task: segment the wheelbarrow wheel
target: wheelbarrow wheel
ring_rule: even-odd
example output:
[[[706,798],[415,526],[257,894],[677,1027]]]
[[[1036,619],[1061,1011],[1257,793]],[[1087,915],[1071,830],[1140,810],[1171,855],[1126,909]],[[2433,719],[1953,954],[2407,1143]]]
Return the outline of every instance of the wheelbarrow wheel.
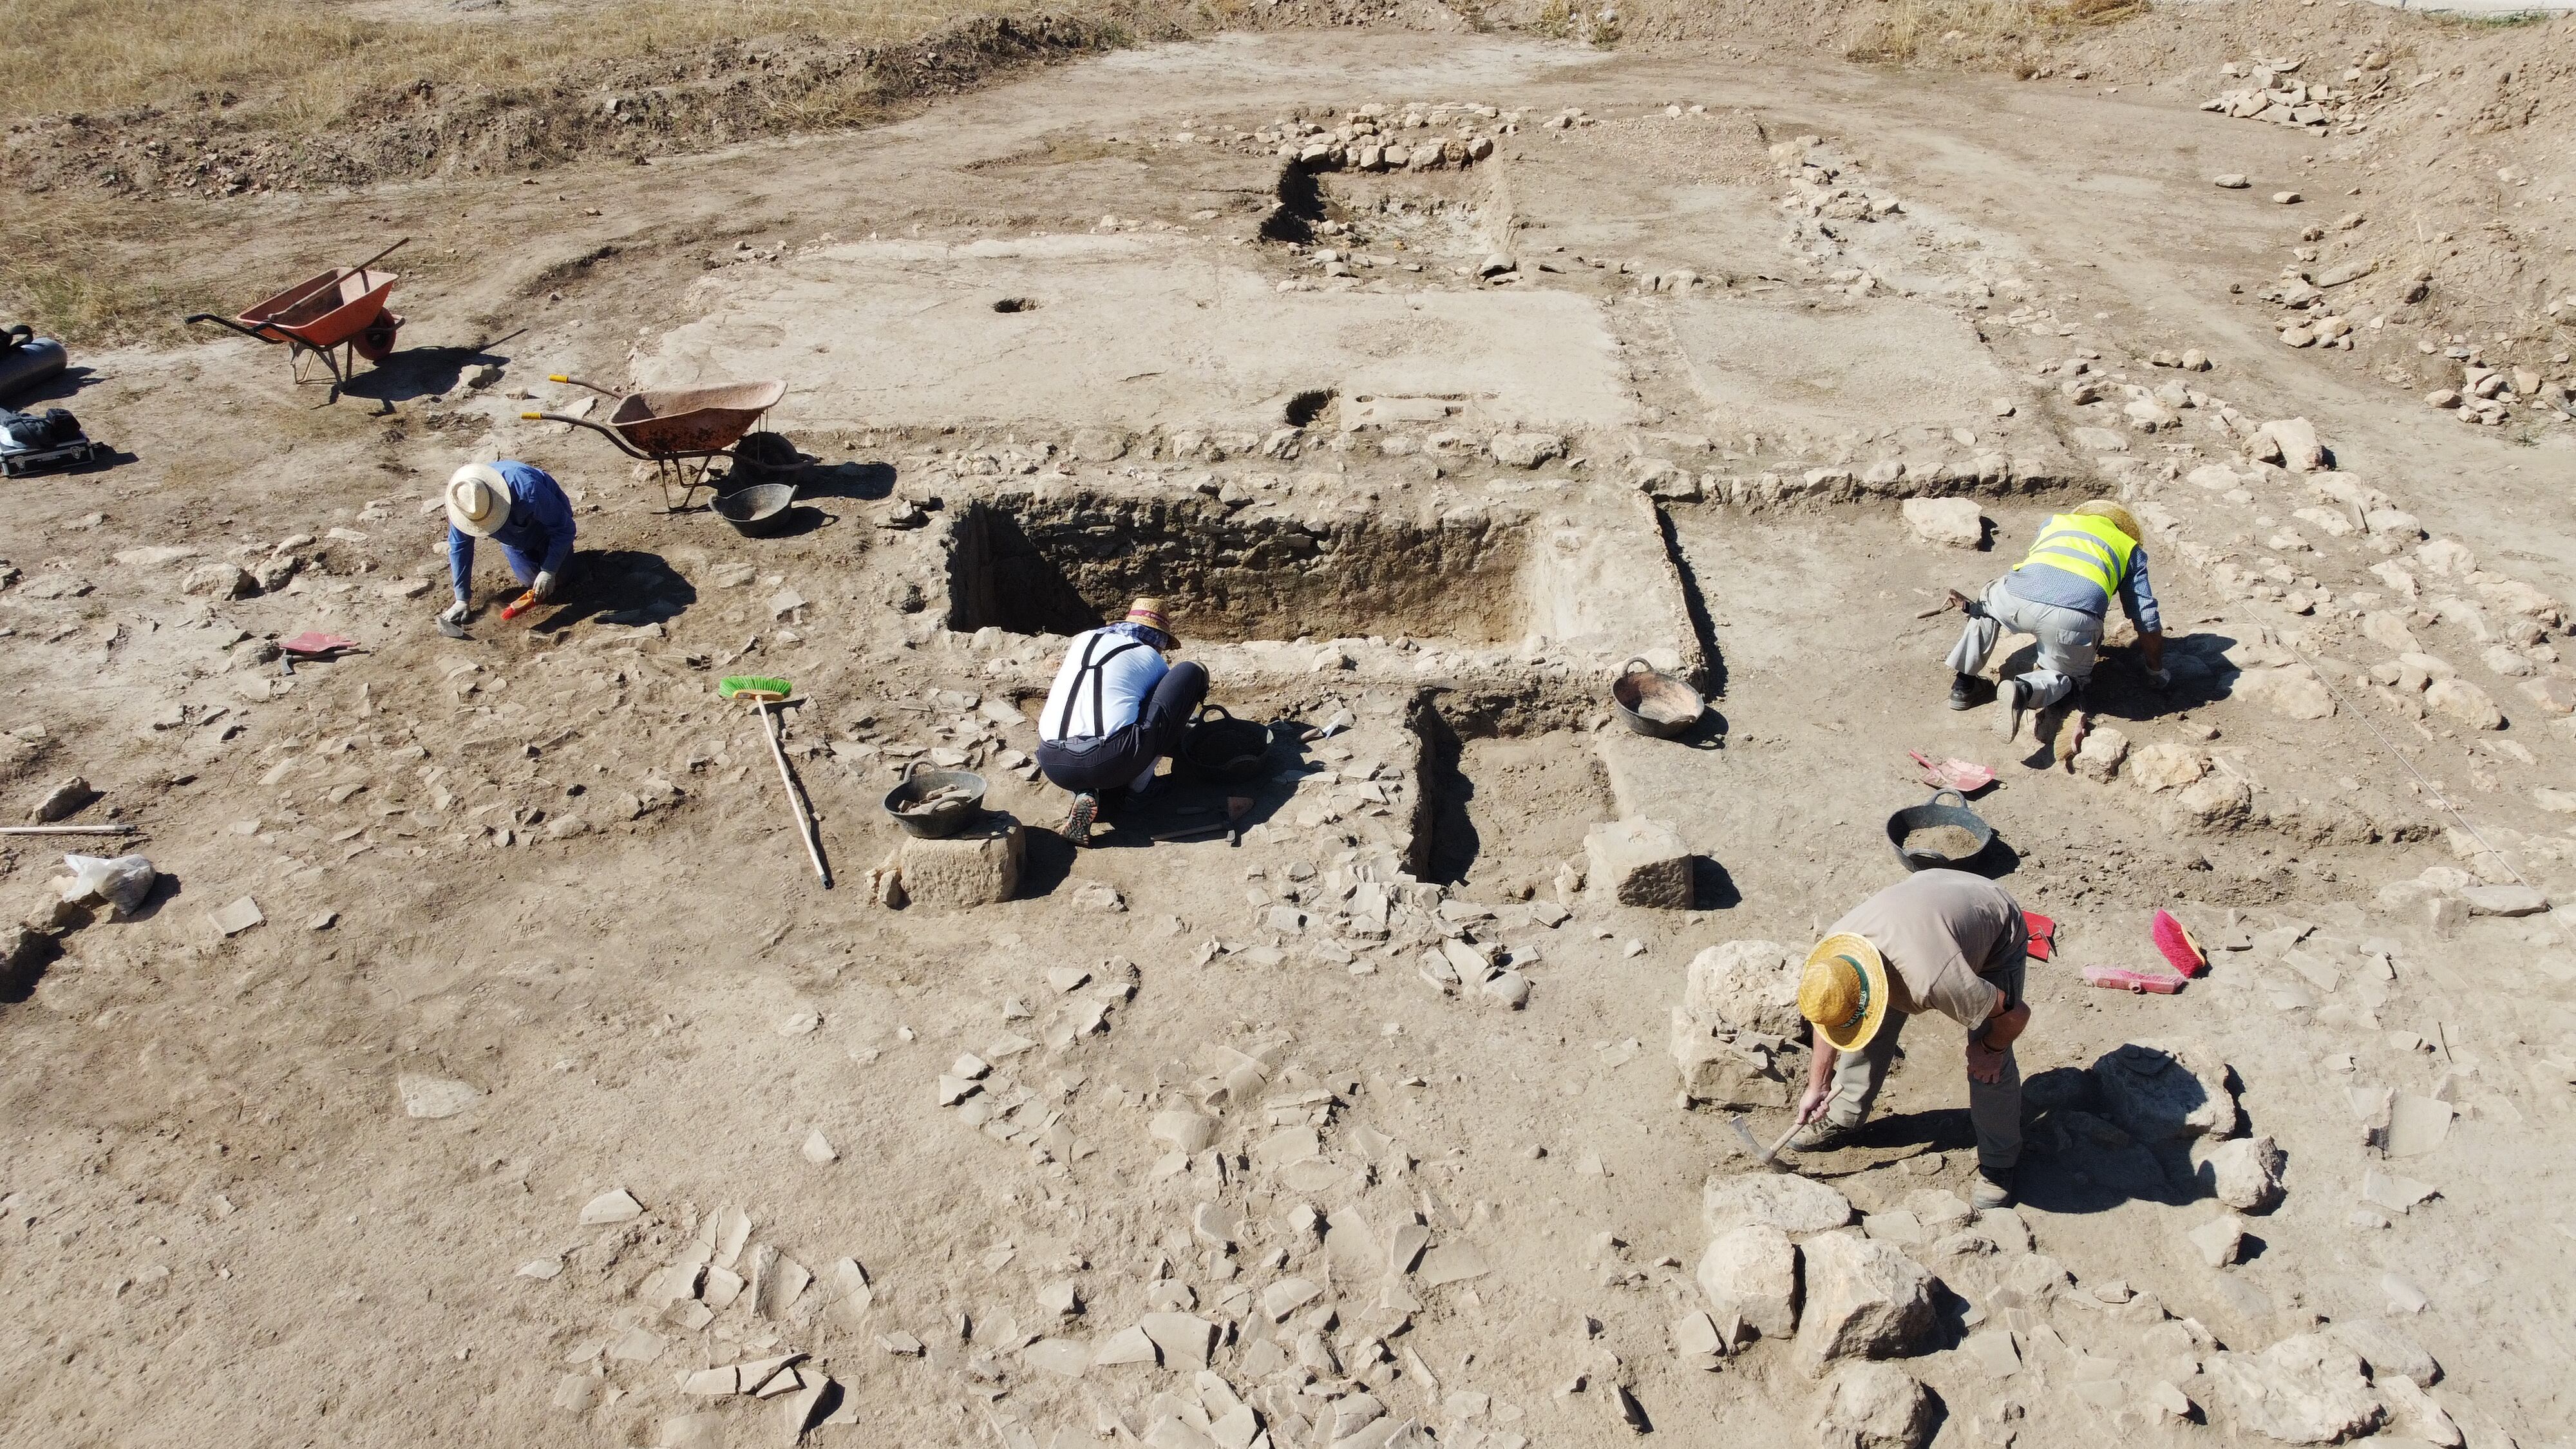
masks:
[[[761,431],[745,434],[733,449],[732,483],[736,488],[777,480],[783,475],[800,470],[807,459],[786,437],[773,432]]]

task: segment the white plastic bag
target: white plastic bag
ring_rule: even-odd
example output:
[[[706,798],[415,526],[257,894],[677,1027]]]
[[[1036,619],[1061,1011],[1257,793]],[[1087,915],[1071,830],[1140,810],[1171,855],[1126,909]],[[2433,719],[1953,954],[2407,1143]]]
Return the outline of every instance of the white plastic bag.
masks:
[[[129,915],[145,901],[157,879],[157,871],[148,859],[136,854],[107,859],[67,854],[64,861],[74,876],[62,886],[65,901],[80,901],[94,898],[109,904],[119,916]]]

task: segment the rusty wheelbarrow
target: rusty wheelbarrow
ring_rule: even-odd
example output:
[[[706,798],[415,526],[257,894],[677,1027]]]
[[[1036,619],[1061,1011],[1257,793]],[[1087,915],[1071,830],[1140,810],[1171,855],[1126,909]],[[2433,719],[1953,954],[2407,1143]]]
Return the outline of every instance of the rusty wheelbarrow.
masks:
[[[408,242],[406,237],[355,267],[323,272],[251,306],[234,318],[206,312],[186,316],[187,324],[213,323],[265,343],[288,345],[292,375],[297,383],[306,382],[305,357],[319,357],[331,376],[333,401],[354,375],[357,357],[379,364],[393,352],[403,319],[384,305],[399,274],[371,268]]]
[[[756,381],[689,388],[616,391],[557,373],[548,380],[580,387],[612,400],[604,420],[553,412],[524,412],[524,419],[554,421],[598,432],[628,456],[655,463],[668,511],[679,511],[697,486],[711,486],[707,476],[717,458],[761,470],[790,466],[797,460],[793,448],[776,435],[753,433],[763,417],[785,395],[782,381]],[[672,506],[667,488],[675,479],[684,485],[680,505]]]

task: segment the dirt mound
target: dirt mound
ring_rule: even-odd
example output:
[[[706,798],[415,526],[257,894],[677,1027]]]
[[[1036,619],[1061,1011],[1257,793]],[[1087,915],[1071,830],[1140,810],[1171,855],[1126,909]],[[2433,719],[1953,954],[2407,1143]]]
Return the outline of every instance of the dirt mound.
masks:
[[[734,39],[649,59],[577,63],[524,85],[481,85],[422,78],[395,92],[354,97],[333,124],[311,132],[289,130],[241,109],[231,94],[207,94],[184,106],[143,107],[115,114],[42,117],[12,128],[0,150],[0,179],[36,193],[86,180],[116,193],[222,196],[454,174],[529,171],[579,160],[642,159],[756,138],[877,121],[908,102],[970,90],[1018,70],[1146,40],[1176,38],[1185,28],[1170,14],[1142,10],[964,19],[907,44],[864,45],[808,32]]]

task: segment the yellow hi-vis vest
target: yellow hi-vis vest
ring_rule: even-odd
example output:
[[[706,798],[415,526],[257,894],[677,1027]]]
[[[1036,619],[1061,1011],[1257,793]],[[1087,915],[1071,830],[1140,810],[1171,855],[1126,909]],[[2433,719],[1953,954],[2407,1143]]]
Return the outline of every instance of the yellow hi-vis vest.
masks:
[[[2129,569],[2130,559],[2138,544],[2105,518],[2083,514],[2053,515],[2039,533],[2029,554],[2018,567],[2045,565],[2074,575],[2100,587],[2107,600],[2115,596]]]

